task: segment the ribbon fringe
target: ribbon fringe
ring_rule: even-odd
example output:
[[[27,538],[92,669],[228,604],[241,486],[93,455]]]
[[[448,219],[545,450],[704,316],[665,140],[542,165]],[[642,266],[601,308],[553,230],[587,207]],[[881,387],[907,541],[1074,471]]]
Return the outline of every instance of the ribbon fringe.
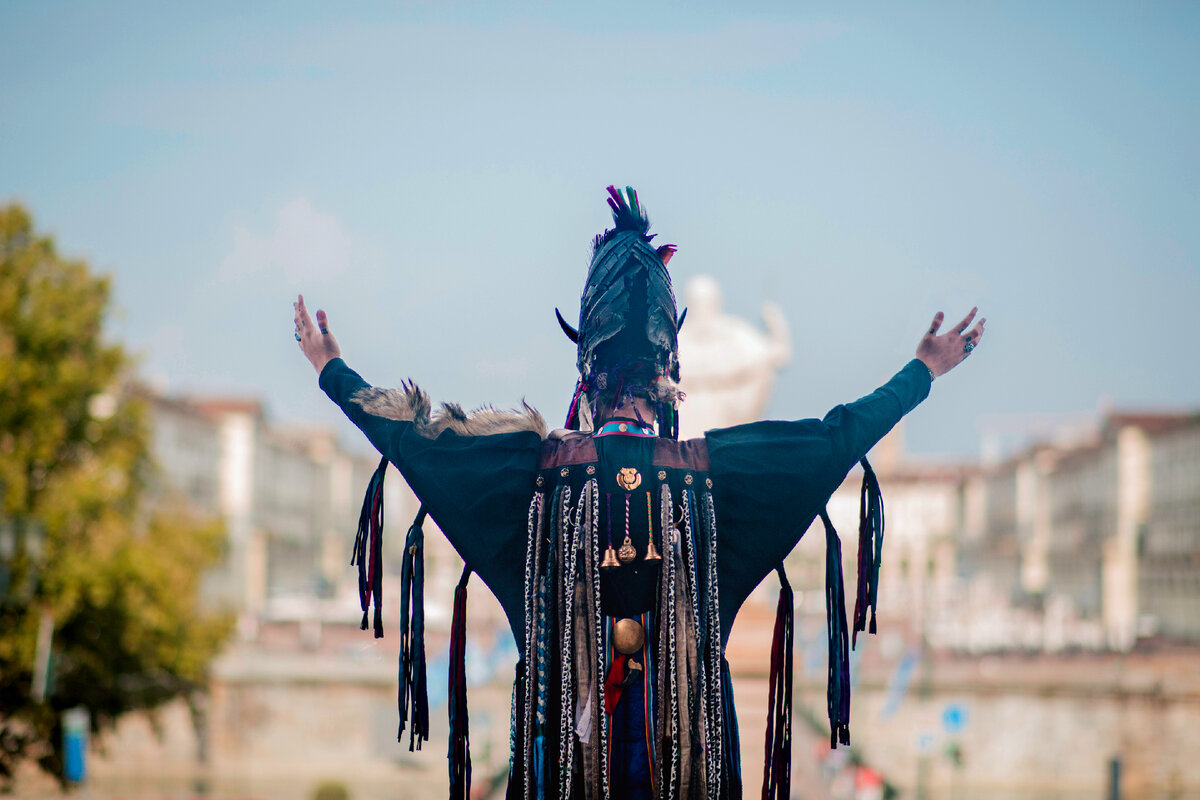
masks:
[[[453,800],[467,800],[471,793],[471,780],[472,770],[469,739],[469,718],[467,704],[467,689],[465,671],[465,644],[467,585],[471,572],[470,566],[464,566],[460,580],[455,590],[451,634],[448,682],[449,692],[448,707],[449,734],[447,755],[449,763],[449,797]]]
[[[422,505],[407,534],[401,570],[401,637],[398,702],[400,724],[397,739],[401,741],[407,724],[411,724],[409,751],[421,750],[421,742],[429,740],[429,721],[426,660],[424,640],[424,594],[423,523],[427,513]]]
[[[794,622],[793,592],[782,564],[776,570],[781,584],[771,651],[768,712],[764,751],[765,755],[762,794],[762,800],[788,800],[790,796]]]
[[[866,458],[860,461],[864,471],[860,500],[860,516],[856,599],[854,613],[852,647],[856,645],[858,631],[868,630],[871,635],[876,633],[876,624],[879,578],[884,530],[884,511],[882,497],[877,477]],[[867,622],[868,609],[870,613],[869,626]]]
[[[820,516],[825,526],[826,538],[826,567],[825,586],[829,653],[828,668],[827,704],[831,730],[831,748],[835,750],[838,744],[849,744],[850,695],[851,691],[849,669],[849,642],[841,558],[841,542],[826,511],[822,510]]]
[[[363,617],[360,626],[362,630],[367,630],[371,604],[374,603],[373,628],[375,638],[383,638],[381,603],[382,597],[382,535],[384,519],[383,512],[383,486],[388,462],[386,458],[382,458],[368,485],[360,515],[352,557],[350,565],[358,567],[358,586]]]

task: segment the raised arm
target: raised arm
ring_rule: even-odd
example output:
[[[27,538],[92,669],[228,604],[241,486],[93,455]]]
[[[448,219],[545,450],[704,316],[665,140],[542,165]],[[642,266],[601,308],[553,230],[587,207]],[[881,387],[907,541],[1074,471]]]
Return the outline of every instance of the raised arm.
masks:
[[[792,549],[849,471],[899,420],[927,397],[934,377],[945,374],[969,355],[982,337],[984,320],[967,330],[976,313],[974,309],[956,328],[938,336],[944,315],[939,311],[920,341],[914,358],[879,389],[853,402],[834,407],[822,420],[766,421],[707,432],[706,437],[712,468],[720,541],[719,562],[722,573],[722,618],[729,624],[745,597]]]
[[[522,621],[525,522],[536,475],[537,458],[543,438],[541,418],[530,409],[512,414],[490,411],[471,416],[452,406],[432,413],[428,398],[412,383],[394,391],[372,387],[344,362],[324,311],[318,311],[314,326],[300,297],[295,305],[296,336],[302,351],[319,374],[320,386],[372,443],[402,474],[452,545],[497,596],[510,620]]]

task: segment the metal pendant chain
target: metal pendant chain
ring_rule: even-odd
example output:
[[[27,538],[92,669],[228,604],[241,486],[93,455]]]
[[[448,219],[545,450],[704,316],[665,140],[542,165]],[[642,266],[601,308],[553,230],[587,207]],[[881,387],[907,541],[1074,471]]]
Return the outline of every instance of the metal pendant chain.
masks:
[[[635,559],[637,554],[630,537],[630,494],[628,491],[625,496],[625,534],[623,543],[617,552],[617,555],[620,562],[626,564],[631,562]]]

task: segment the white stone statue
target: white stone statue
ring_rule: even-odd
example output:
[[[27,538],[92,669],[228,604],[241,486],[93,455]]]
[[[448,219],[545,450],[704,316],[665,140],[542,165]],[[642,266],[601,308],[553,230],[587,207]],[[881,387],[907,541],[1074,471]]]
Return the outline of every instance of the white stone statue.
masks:
[[[735,425],[760,419],[768,401],[777,371],[791,359],[790,332],[782,311],[777,305],[768,301],[761,306],[765,333],[744,320],[724,313],[722,292],[716,280],[708,276],[695,276],[683,288],[688,315],[678,337],[681,372],[680,388],[688,395],[680,410],[680,439],[699,437],[705,430]]]

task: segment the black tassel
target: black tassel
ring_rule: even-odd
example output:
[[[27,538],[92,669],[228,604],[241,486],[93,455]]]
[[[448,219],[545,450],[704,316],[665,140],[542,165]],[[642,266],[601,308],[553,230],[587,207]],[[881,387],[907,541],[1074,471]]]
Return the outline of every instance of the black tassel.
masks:
[[[351,563],[358,566],[358,587],[363,615],[360,628],[365,631],[368,627],[369,610],[372,600],[374,604],[373,628],[375,638],[382,638],[383,634],[381,611],[382,589],[382,535],[384,519],[383,512],[383,486],[388,462],[386,458],[382,458],[369,483],[361,510]]]
[[[791,754],[794,621],[793,592],[782,564],[776,568],[781,584],[771,650],[768,713],[764,751],[765,755],[762,794],[762,800],[788,800],[790,796],[790,778]]]
[[[868,629],[871,634],[876,634],[876,624],[879,576],[881,564],[881,553],[884,531],[884,511],[881,493],[877,477],[867,460],[863,458],[860,462],[864,471],[860,500],[860,516],[857,587],[854,614],[852,646],[856,646],[857,632]],[[868,609],[870,613],[869,628],[867,622]]]
[[[721,800],[742,800],[743,792],[741,769],[741,752],[732,679],[727,661],[722,656],[721,665],[722,697],[722,713],[724,741],[722,751],[726,779],[722,781],[721,792]]]
[[[402,739],[407,724],[411,723],[409,751],[421,750],[421,742],[429,740],[429,721],[426,662],[424,639],[424,592],[423,525],[427,512],[422,504],[407,534],[401,570],[401,604],[400,611],[401,639],[398,698],[399,720],[398,742]]]
[[[825,584],[829,651],[828,670],[827,705],[831,729],[831,748],[836,749],[838,744],[849,744],[850,693],[849,658],[849,639],[846,615],[840,540],[825,510],[820,515],[826,530],[826,575]]]
[[[471,764],[469,738],[469,724],[465,670],[465,642],[467,585],[471,572],[470,567],[464,566],[463,572],[455,591],[451,631],[450,656],[448,680],[449,696],[448,701],[449,735],[448,747],[450,800],[466,800],[470,796],[471,776]]]

